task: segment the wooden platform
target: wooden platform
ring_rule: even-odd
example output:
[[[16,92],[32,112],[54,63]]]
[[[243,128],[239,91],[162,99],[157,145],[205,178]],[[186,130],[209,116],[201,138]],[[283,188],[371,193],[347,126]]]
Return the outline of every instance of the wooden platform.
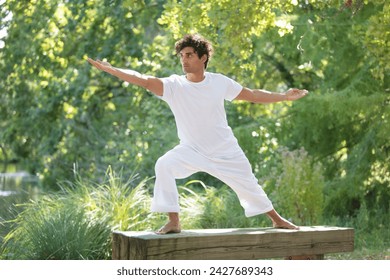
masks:
[[[159,260],[166,259],[193,260],[216,259],[220,260],[229,259],[253,259],[276,258],[299,259],[323,259],[324,254],[330,253],[351,252],[354,248],[354,230],[350,228],[316,226],[314,227],[302,227],[298,230],[289,230],[269,228],[229,229],[187,230],[179,234],[158,235],[152,232],[123,232],[117,231],[113,233],[112,258],[116,260],[130,259],[135,260]]]

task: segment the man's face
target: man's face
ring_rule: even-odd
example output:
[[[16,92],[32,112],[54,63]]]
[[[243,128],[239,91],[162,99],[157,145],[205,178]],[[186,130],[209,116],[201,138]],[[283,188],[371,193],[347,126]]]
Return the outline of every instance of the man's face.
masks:
[[[182,66],[183,71],[186,73],[196,73],[200,71],[204,71],[204,63],[207,56],[205,55],[200,58],[199,58],[197,54],[192,47],[185,47],[180,51],[179,55]]]

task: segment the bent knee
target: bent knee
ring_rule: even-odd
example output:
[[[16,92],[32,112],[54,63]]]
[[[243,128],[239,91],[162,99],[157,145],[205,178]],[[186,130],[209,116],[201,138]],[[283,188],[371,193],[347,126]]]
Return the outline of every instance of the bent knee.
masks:
[[[159,176],[163,174],[167,175],[171,175],[175,178],[178,179],[185,178],[191,175],[196,172],[198,172],[189,163],[184,161],[177,157],[167,154],[158,159],[155,165],[155,170],[156,176]]]
[[[156,162],[155,167],[155,171],[156,173],[163,172],[168,172],[172,170],[174,165],[174,162],[170,158],[166,156],[161,156]]]

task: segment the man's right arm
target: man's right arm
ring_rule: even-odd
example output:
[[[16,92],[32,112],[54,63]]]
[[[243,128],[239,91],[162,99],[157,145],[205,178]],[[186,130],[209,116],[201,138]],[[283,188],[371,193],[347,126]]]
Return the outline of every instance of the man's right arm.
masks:
[[[132,70],[122,69],[113,67],[107,62],[103,62],[99,60],[95,60],[88,58],[88,62],[98,69],[105,72],[117,77],[122,80],[134,85],[140,86],[148,90],[156,95],[161,96],[163,95],[163,82],[159,79],[155,77],[151,76],[144,75]]]

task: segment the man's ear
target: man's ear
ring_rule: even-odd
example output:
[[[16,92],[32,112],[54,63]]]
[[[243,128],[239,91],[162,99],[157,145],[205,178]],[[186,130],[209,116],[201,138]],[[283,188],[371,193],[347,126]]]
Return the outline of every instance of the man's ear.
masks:
[[[207,54],[204,54],[201,58],[201,60],[204,64],[206,62],[208,58]]]

